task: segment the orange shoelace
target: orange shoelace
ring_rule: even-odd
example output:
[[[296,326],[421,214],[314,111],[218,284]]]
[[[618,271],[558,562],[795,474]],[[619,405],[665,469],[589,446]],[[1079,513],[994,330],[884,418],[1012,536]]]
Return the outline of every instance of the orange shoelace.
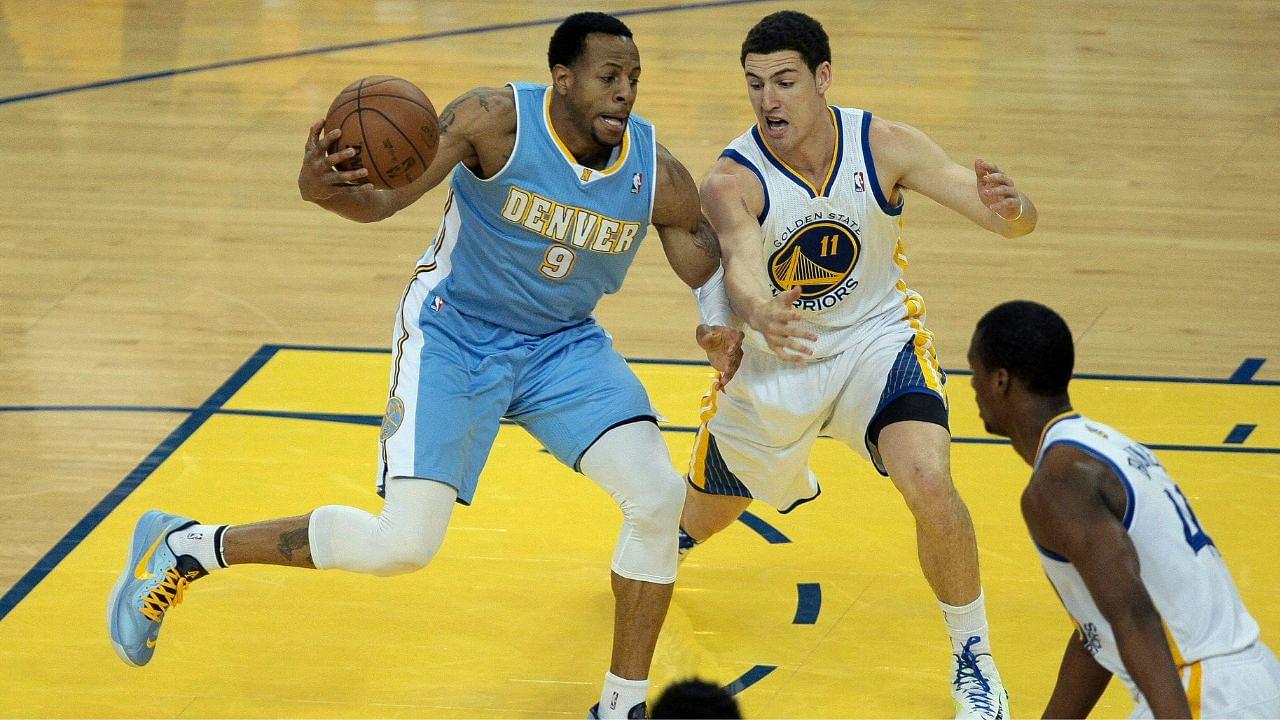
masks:
[[[181,604],[185,590],[192,580],[182,575],[176,567],[170,567],[165,572],[164,579],[144,598],[140,610],[145,617],[154,622],[161,622],[164,614],[170,607]]]

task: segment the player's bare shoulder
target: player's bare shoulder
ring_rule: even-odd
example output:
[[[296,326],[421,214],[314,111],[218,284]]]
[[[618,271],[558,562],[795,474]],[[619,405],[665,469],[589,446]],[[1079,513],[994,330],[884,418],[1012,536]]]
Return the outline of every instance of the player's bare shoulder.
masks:
[[[744,208],[753,216],[759,216],[763,210],[765,199],[765,190],[760,180],[753,170],[726,156],[720,156],[700,184],[700,193],[704,207],[712,214],[716,208]]]
[[[440,114],[440,129],[441,143],[466,144],[471,151],[462,162],[483,177],[488,177],[497,172],[508,160],[514,148],[517,128],[517,115],[514,91],[509,85],[500,88],[480,87],[464,93],[446,106]]]

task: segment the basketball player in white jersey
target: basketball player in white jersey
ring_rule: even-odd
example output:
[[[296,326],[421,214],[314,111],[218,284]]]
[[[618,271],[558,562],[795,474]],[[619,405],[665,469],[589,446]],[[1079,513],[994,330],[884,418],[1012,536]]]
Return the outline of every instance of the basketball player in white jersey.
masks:
[[[1068,641],[1045,717],[1086,717],[1114,674],[1121,679],[1136,701],[1133,717],[1280,718],[1280,664],[1259,638],[1259,626],[1246,609],[1216,546],[1183,494],[1151,451],[1114,429],[1073,412],[1067,389],[1074,360],[1072,337],[1064,320],[1044,305],[1019,300],[995,307],[979,321],[968,354],[979,413],[988,432],[1010,438],[1015,450],[1034,470],[1021,499],[1022,512],[1047,574],[1078,630]]]
[[[921,131],[856,109],[828,106],[825,96],[833,81],[828,38],[820,23],[799,12],[779,12],[762,19],[748,34],[740,55],[757,124],[729,145],[702,184],[703,207],[721,237],[723,277],[698,291],[706,323],[726,324],[731,309],[747,326],[740,369],[731,383],[724,377],[708,397],[692,462],[681,536],[682,552],[732,523],[754,498],[786,512],[821,492],[807,459],[819,435],[842,440],[891,479],[914,515],[921,568],[942,607],[954,654],[952,688],[957,717],[1008,717],[1007,698],[991,656],[973,524],[951,480],[945,385],[925,322],[924,301],[902,280],[907,261],[899,229],[906,189],[915,191],[1008,238],[1030,233],[1037,221],[1033,204],[998,167],[979,160],[971,170],[956,164]]]

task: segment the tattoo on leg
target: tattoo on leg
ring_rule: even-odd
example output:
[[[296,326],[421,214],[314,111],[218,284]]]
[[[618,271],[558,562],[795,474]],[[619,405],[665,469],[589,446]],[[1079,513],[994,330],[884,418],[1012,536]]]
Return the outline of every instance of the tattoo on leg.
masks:
[[[304,527],[282,533],[280,536],[280,542],[277,546],[278,550],[283,557],[289,560],[293,560],[293,551],[309,547],[308,528]]]

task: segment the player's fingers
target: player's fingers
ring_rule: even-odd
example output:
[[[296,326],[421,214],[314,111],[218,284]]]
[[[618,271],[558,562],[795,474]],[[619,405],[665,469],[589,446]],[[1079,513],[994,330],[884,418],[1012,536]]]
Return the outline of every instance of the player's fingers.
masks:
[[[337,179],[343,183],[353,183],[362,180],[368,176],[368,171],[364,167],[356,170],[337,172]]]
[[[994,171],[987,174],[983,179],[983,183],[988,186],[992,186],[1007,185],[1013,183],[1007,175],[1002,172]]]
[[[322,119],[312,124],[309,129],[306,145],[306,150],[311,151],[316,145],[318,136],[323,126],[324,120]]]
[[[1009,198],[1000,201],[997,205],[991,206],[993,211],[1000,215],[1004,219],[1009,220],[1017,216],[1021,210],[1022,206],[1020,199],[1014,198]]]
[[[336,128],[319,134],[318,147],[326,153],[328,153],[330,148],[333,144],[341,136],[341,129]]]

